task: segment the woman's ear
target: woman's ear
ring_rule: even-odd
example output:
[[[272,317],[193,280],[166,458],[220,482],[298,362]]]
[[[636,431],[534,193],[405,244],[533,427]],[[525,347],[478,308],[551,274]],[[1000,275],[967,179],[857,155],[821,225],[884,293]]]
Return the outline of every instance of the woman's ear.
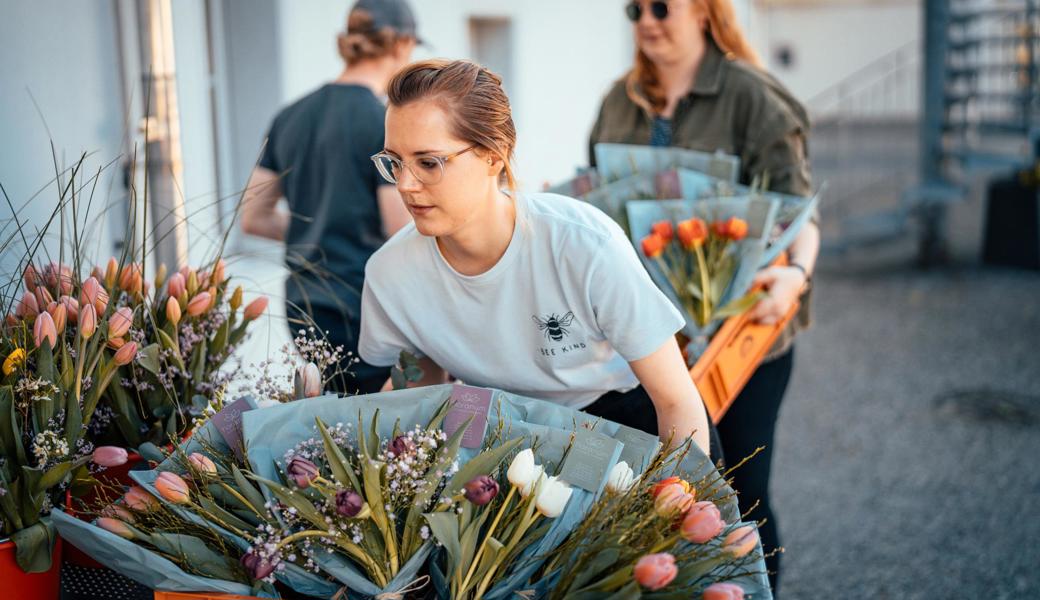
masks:
[[[489,152],[482,157],[487,165],[487,174],[490,176],[499,177],[504,167],[504,165],[500,159],[495,155]]]

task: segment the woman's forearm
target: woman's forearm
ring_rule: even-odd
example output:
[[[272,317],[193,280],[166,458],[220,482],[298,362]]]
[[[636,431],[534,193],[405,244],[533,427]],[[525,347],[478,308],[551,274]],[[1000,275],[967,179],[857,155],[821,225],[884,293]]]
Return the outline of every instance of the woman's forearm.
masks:
[[[649,356],[629,363],[634,372],[653,402],[657,415],[660,438],[665,441],[671,438],[674,447],[690,436],[705,454],[709,454],[710,438],[708,417],[699,393],[693,383],[676,341],[672,338]]]

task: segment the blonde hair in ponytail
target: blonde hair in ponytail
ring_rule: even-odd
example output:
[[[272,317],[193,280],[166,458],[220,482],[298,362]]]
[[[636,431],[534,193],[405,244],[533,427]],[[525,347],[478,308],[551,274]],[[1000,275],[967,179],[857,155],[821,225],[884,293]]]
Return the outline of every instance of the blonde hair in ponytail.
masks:
[[[731,0],[692,0],[706,16],[707,26],[707,34],[727,57],[742,60],[760,69],[764,68],[762,61],[747,39],[737,20],[734,7]],[[637,47],[634,65],[626,77],[626,90],[631,100],[648,111],[655,113],[659,112],[665,107],[666,101],[654,63]],[[642,96],[637,91],[637,86],[642,90]]]

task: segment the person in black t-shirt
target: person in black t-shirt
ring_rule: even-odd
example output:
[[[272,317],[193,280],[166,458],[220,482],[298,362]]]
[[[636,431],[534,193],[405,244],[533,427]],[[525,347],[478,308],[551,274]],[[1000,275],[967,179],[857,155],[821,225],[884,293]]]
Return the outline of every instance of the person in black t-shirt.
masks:
[[[328,335],[329,341],[356,355],[360,320],[360,299],[366,262],[374,252],[411,219],[395,187],[384,182],[369,157],[383,150],[385,106],[382,99],[391,76],[408,62],[418,41],[414,16],[404,0],[358,0],[349,13],[346,31],[338,36],[338,49],[347,66],[338,78],[283,109],[272,122],[260,161],[251,176],[242,206],[242,228],[247,233],[287,242],[286,260],[290,271],[285,290],[287,314],[295,334],[296,323],[311,321]],[[331,384],[338,392],[376,392],[389,375],[389,370],[361,363],[349,366],[355,377]],[[288,202],[288,212],[278,205],[283,196]]]

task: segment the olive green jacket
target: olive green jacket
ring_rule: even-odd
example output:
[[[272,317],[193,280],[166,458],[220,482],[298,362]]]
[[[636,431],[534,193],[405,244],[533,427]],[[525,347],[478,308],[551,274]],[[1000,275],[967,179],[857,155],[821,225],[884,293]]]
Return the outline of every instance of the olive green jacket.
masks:
[[[771,75],[742,61],[729,58],[713,43],[709,43],[691,90],[679,102],[672,117],[672,146],[708,152],[721,151],[741,158],[740,183],[748,184],[757,176],[768,175],[769,188],[774,191],[805,196],[812,194],[808,156],[807,137],[810,125],[807,113],[798,101]],[[598,142],[649,145],[654,115],[629,98],[624,78],[612,87],[603,102],[589,140],[590,164],[595,165],[594,147]],[[801,298],[802,308],[767,355],[766,361],[779,356],[790,348],[796,331],[808,327],[810,322],[810,293]]]

